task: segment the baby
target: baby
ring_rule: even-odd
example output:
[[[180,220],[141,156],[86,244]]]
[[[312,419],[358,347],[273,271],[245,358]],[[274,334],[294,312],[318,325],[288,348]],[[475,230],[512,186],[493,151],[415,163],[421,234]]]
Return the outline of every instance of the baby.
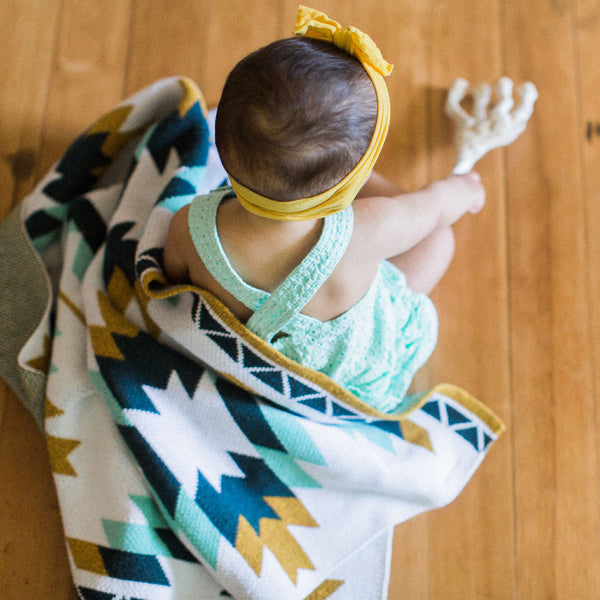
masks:
[[[405,193],[372,169],[389,126],[389,99],[383,78],[390,70],[369,37],[350,27],[330,39],[320,28],[324,23],[339,33],[339,24],[308,8],[304,27],[297,30],[302,36],[277,41],[245,57],[229,74],[217,109],[215,143],[232,185],[199,197],[174,215],[165,246],[164,263],[167,276],[174,282],[190,282],[214,294],[249,329],[291,359],[323,373],[373,407],[384,412],[404,411],[406,393],[415,372],[427,361],[437,341],[437,315],[427,295],[448,269],[455,248],[451,226],[466,213],[476,213],[484,206],[485,194],[478,174],[455,176],[432,183],[416,193]]]

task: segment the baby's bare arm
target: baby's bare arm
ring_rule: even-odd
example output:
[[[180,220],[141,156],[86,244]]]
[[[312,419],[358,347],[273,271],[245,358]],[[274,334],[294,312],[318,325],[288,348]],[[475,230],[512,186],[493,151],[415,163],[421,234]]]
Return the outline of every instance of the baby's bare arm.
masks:
[[[170,281],[178,283],[189,283],[189,261],[187,246],[185,242],[189,236],[187,225],[187,206],[184,209],[180,209],[173,217],[168,231],[163,254],[163,261],[166,275]]]
[[[359,230],[362,241],[378,259],[390,258],[406,252],[430,236],[434,231],[451,225],[461,218],[467,212],[476,213],[483,207],[485,200],[485,192],[478,174],[472,173],[461,176],[451,176],[446,179],[434,182],[418,192],[397,195],[391,197],[379,196],[357,199],[354,204],[356,226]]]

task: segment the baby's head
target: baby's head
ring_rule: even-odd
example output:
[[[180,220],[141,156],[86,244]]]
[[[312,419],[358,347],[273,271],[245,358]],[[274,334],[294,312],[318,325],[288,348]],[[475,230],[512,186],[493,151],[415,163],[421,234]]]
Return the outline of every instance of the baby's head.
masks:
[[[375,89],[367,72],[358,60],[330,43],[302,37],[295,37],[277,41],[260,49],[243,59],[228,76],[218,108],[216,122],[216,144],[226,171],[245,187],[274,200],[285,201],[314,196],[331,188],[348,174],[364,155],[371,141],[377,117],[378,104]]]

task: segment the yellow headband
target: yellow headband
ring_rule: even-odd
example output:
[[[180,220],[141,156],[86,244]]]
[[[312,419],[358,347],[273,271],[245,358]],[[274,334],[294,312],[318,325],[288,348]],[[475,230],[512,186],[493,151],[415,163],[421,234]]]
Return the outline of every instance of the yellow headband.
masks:
[[[378,109],[374,133],[368,149],[352,171],[332,188],[320,194],[308,198],[282,202],[267,198],[245,187],[230,176],[230,182],[241,204],[249,211],[264,217],[280,220],[296,221],[321,218],[347,208],[352,202],[369,175],[381,151],[388,131],[390,119],[390,99],[384,77],[391,73],[393,66],[385,61],[376,45],[368,35],[353,27],[344,27],[321,12],[300,5],[294,34],[330,42],[358,59],[366,70],[375,88],[378,104]]]

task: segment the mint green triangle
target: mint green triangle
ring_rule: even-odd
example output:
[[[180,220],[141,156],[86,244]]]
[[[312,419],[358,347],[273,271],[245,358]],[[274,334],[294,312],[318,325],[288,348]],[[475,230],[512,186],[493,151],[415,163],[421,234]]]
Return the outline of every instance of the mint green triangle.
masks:
[[[160,528],[168,527],[168,525],[162,514],[153,499],[145,496],[137,495],[130,495],[130,498],[140,510],[143,514],[147,522],[151,527]]]
[[[296,462],[293,457],[280,451],[260,446],[255,446],[265,462],[274,473],[290,488],[298,487],[305,488],[319,488],[322,486],[306,473]]]
[[[315,464],[326,466],[326,462],[312,439],[298,422],[300,419],[293,415],[267,405],[261,405],[260,410],[276,436],[289,453],[295,458]]]
[[[201,553],[203,557],[213,569],[217,568],[219,546],[221,538],[221,534],[195,502],[181,489],[178,497],[175,516],[178,527],[197,550]]]
[[[172,555],[168,548],[153,528],[146,525],[120,522],[107,519],[102,519],[102,523],[107,540],[111,548],[133,553],[147,555],[157,555],[170,557]]]

